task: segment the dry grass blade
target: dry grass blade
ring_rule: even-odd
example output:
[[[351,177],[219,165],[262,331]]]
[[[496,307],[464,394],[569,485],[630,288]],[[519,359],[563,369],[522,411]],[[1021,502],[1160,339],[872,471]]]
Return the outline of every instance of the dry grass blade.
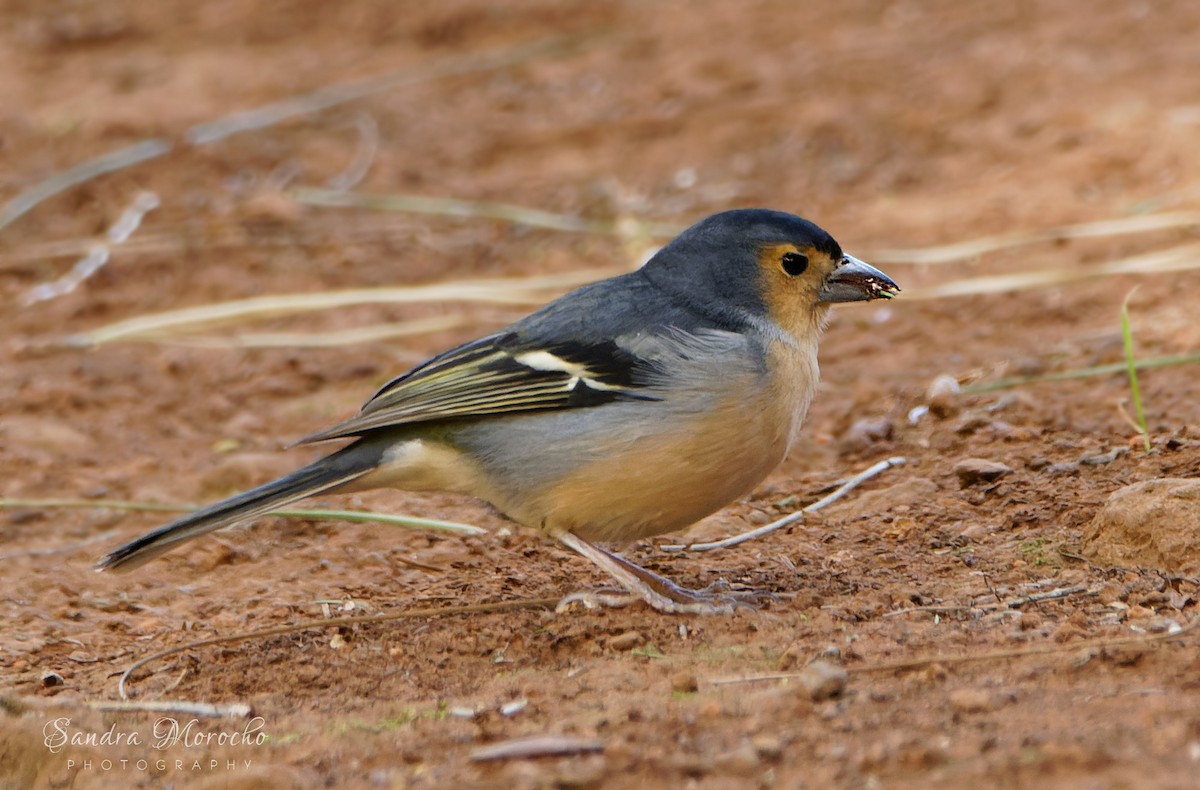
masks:
[[[168,713],[207,718],[249,718],[253,712],[252,707],[244,703],[216,704],[179,700],[156,700],[152,701],[93,701],[87,703],[89,708],[104,712],[135,712]]]
[[[343,207],[500,221],[523,226],[566,232],[601,235],[671,237],[681,232],[684,228],[672,224],[634,220],[602,220],[545,211],[518,205],[451,198],[401,194],[381,195],[363,194],[305,187],[296,189],[288,193],[291,198],[302,204],[331,207]]]
[[[474,317],[465,315],[449,315],[403,322],[379,324],[337,331],[307,332],[245,333],[230,336],[200,335],[189,335],[178,338],[163,338],[157,342],[183,346],[215,348],[329,348],[378,342],[394,338],[454,329],[477,322]]]
[[[1065,269],[1051,269],[960,279],[925,288],[906,289],[904,296],[906,300],[924,300],[971,295],[988,295],[1079,282],[1117,275],[1162,273],[1200,268],[1200,244],[1188,244],[1165,250],[1122,259],[1095,266]]]
[[[397,304],[427,302],[468,301],[510,305],[539,305],[569,288],[622,272],[618,269],[592,269],[552,275],[486,280],[460,281],[419,286],[351,290],[309,294],[266,296],[135,317],[66,338],[67,346],[88,346],[114,342],[158,342],[215,327],[301,313],[368,304]],[[928,299],[1001,293],[1125,274],[1158,273],[1200,268],[1200,244],[1192,244],[1084,268],[1056,269],[962,279],[906,292],[906,299]],[[268,337],[263,344],[274,342]]]
[[[56,298],[72,292],[106,265],[111,258],[114,248],[125,243],[141,224],[146,214],[160,206],[160,200],[154,192],[143,191],[138,193],[114,224],[110,226],[103,240],[92,244],[86,253],[69,272],[53,281],[40,283],[25,294],[20,301],[25,306]]]
[[[470,753],[469,757],[473,762],[509,759],[525,759],[552,756],[563,756],[604,751],[604,744],[599,739],[546,735],[519,738],[500,742],[477,748]]]
[[[172,148],[171,142],[161,139],[150,139],[101,156],[60,172],[17,195],[0,212],[0,231],[42,202],[68,189],[103,175],[153,159],[169,153]]]
[[[219,326],[309,312],[372,304],[405,304],[431,302],[464,301],[511,305],[536,305],[567,288],[619,273],[611,269],[583,270],[562,274],[518,278],[460,281],[419,286],[346,290],[320,293],[266,296],[140,316],[67,337],[66,344],[76,346],[89,346],[115,342],[156,341]]]
[[[806,514],[817,512],[843,498],[852,490],[888,470],[907,463],[906,457],[895,456],[875,464],[861,472],[843,481],[833,492],[802,509],[756,529],[728,538],[712,542],[688,544],[665,545],[660,547],[663,551],[672,552],[686,551],[701,552],[731,547],[761,537],[797,522],[803,521]]]
[[[1200,213],[1178,212],[1093,222],[1064,226],[1041,231],[995,235],[951,244],[923,248],[905,249],[881,249],[864,252],[864,256],[875,263],[945,264],[980,256],[988,253],[1041,243],[1073,239],[1104,237],[1142,233],[1200,225]]]

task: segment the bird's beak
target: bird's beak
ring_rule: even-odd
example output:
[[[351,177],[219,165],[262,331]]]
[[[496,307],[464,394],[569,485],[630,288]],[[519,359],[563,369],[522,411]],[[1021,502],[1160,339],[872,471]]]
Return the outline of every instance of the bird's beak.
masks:
[[[901,290],[886,274],[860,260],[849,255],[845,255],[826,280],[819,293],[819,300],[826,303],[861,301],[893,297]]]

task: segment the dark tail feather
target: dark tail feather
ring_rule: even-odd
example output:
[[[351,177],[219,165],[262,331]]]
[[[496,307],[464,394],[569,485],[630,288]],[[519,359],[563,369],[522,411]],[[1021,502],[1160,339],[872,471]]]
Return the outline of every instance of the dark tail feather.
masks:
[[[344,449],[277,480],[200,509],[137,538],[102,557],[95,566],[99,571],[128,571],[171,550],[180,544],[215,530],[257,517],[298,500],[335,489],[367,474],[377,466],[378,454],[367,453],[361,443]]]

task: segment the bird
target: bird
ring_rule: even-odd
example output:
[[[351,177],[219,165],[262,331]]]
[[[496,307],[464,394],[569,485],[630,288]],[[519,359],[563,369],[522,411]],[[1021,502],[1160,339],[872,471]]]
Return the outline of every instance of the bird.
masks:
[[[509,519],[543,534],[585,557],[610,576],[620,589],[566,596],[589,605],[628,605],[639,600],[664,613],[722,614],[740,605],[728,589],[689,589],[636,564],[609,547],[679,530],[749,494],[789,454],[807,414],[818,380],[817,346],[832,304],[892,298],[901,290],[885,273],[850,255],[823,229],[796,214],[748,207],[708,215],[673,239],[636,270],[577,288],[505,328],[439,354],[380,387],[355,416],[304,437],[297,444],[350,440],[349,444],[284,477],[194,511],[112,550],[97,562],[97,570],[127,571],[208,532],[251,520],[302,498],[386,487],[465,494],[489,503]]]

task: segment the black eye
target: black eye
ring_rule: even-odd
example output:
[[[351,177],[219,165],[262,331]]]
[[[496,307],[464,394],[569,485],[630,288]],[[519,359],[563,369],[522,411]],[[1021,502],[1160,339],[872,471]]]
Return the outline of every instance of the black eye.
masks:
[[[786,274],[793,277],[801,274],[806,271],[809,263],[807,256],[801,253],[795,252],[788,252],[783,255],[781,259],[781,264],[782,268]]]

